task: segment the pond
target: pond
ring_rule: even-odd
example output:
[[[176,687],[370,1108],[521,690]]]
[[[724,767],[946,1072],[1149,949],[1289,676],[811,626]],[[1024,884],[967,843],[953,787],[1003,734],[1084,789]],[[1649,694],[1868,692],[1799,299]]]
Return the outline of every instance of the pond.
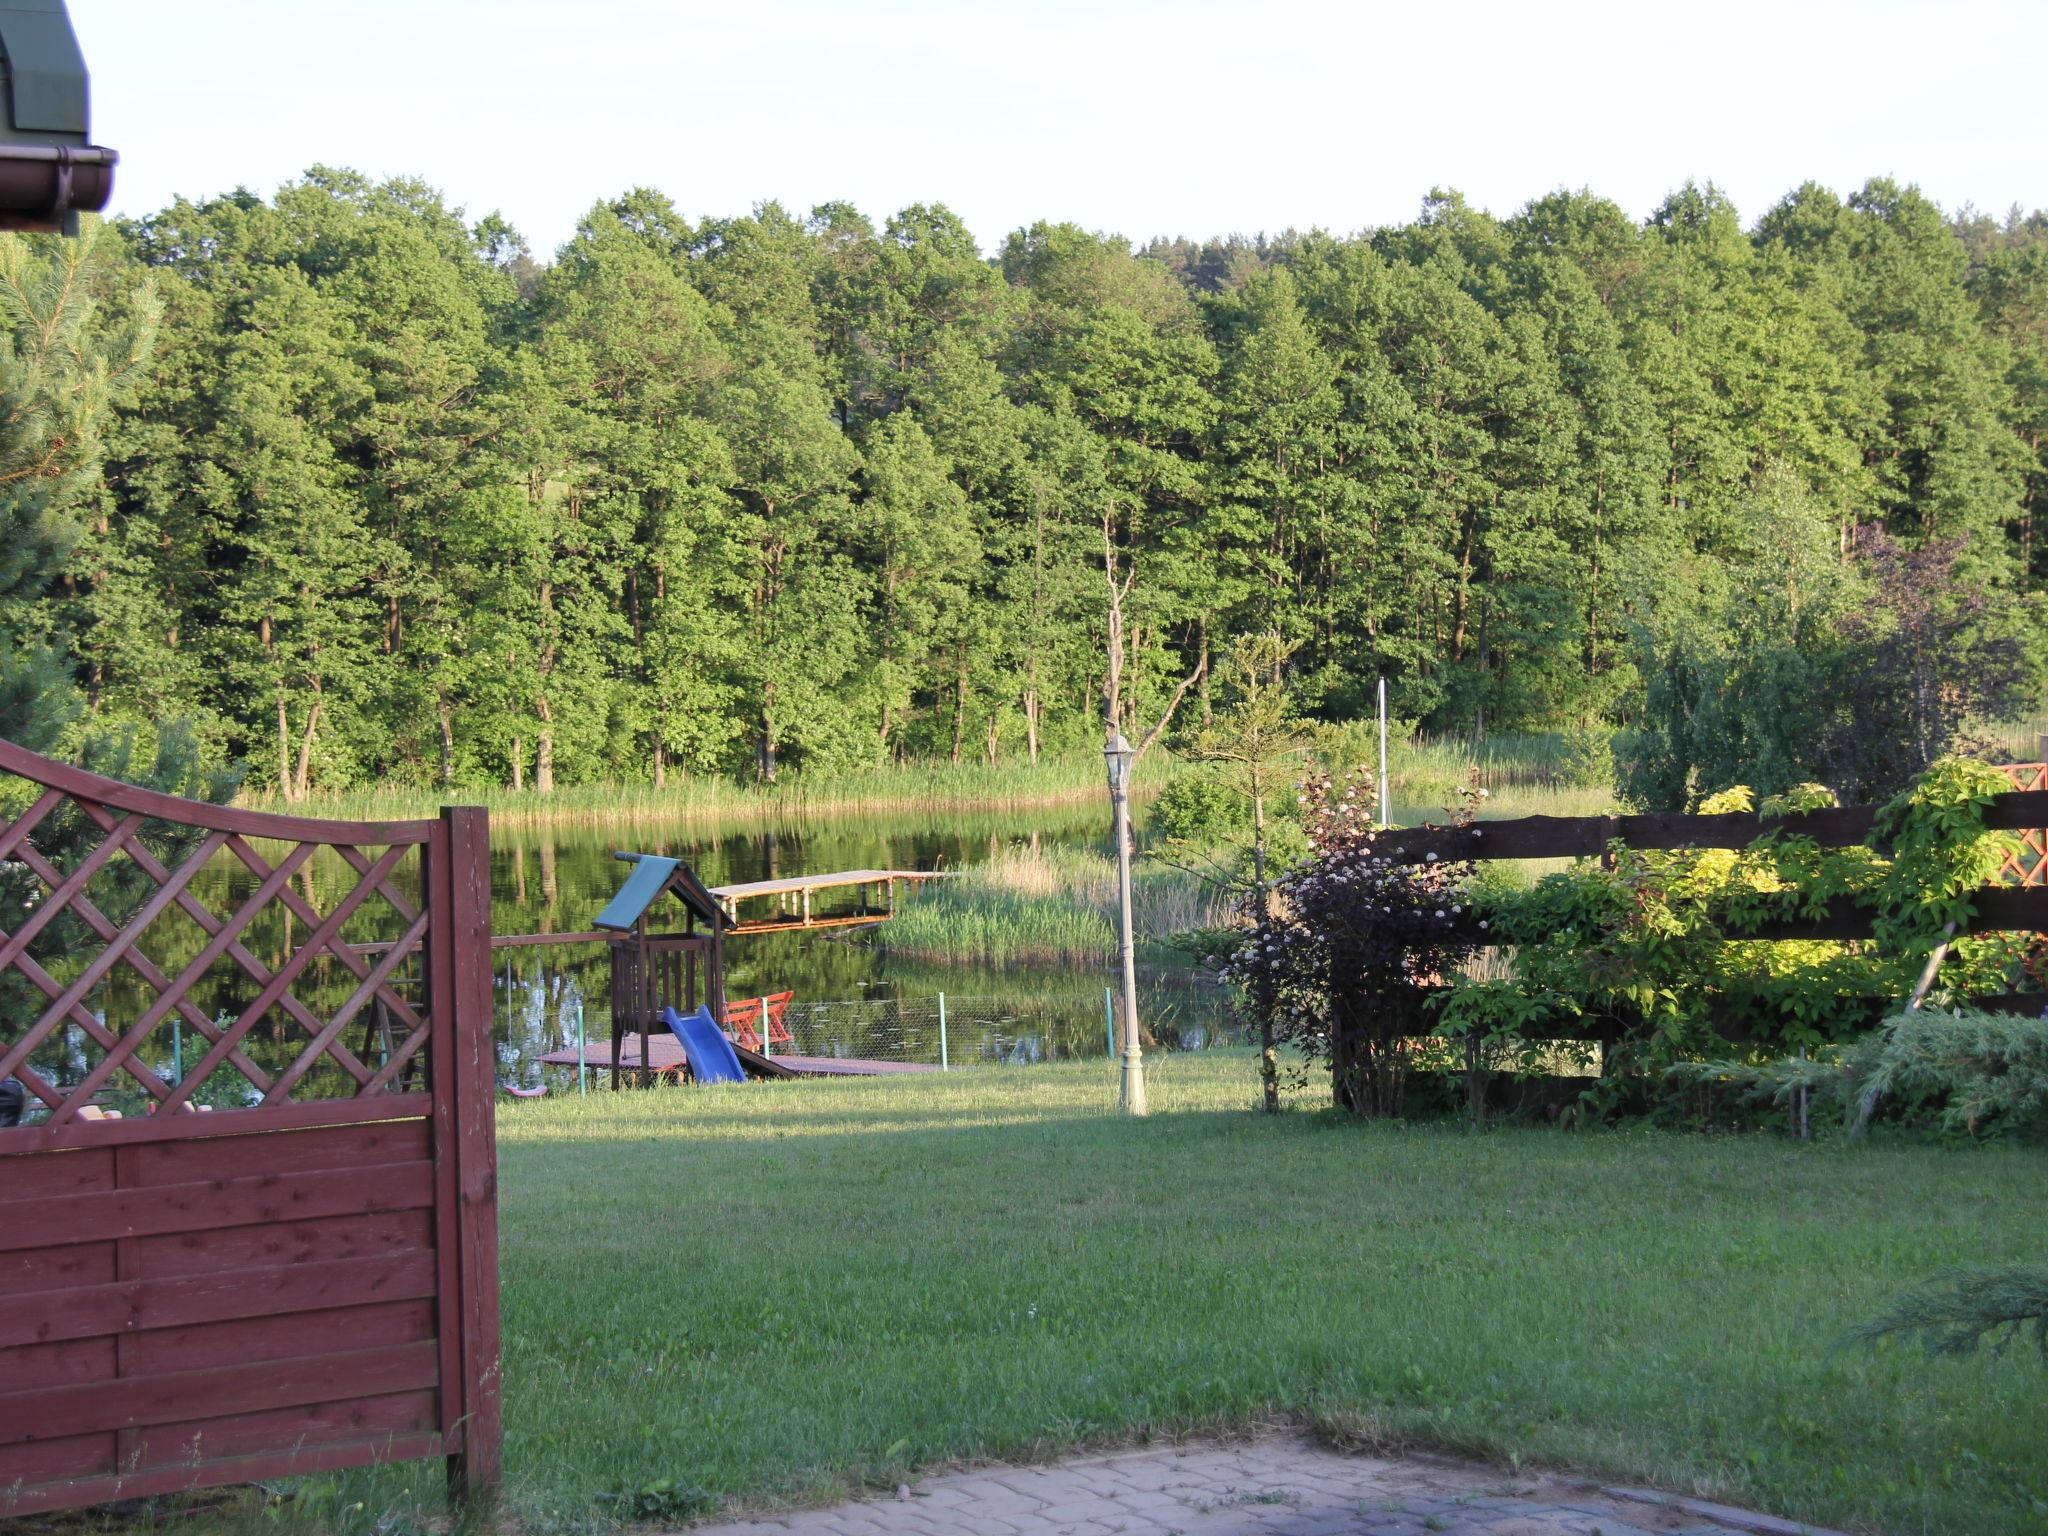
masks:
[[[870,929],[752,935],[729,943],[727,991],[735,999],[792,991],[795,1051],[954,1064],[1019,1063],[1108,1053],[1104,990],[1115,980],[1108,967],[933,965],[892,958],[873,943]],[[683,857],[712,885],[861,868],[959,870],[989,860],[1014,841],[1110,850],[1099,818],[1056,813],[997,826],[841,818],[793,826],[600,833],[578,829],[508,829],[494,839],[494,927],[498,933],[584,930],[620,884],[627,867],[612,856],[619,849]],[[607,1035],[606,960],[600,945],[499,950],[496,986],[501,1078],[520,1087],[575,1079],[539,1065],[542,1054],[574,1046],[579,1025],[593,1040]],[[1147,967],[1140,974],[1140,1017],[1156,1046],[1196,1050],[1232,1036],[1227,995],[1189,970]],[[939,1028],[941,994],[945,999],[945,1038]]]

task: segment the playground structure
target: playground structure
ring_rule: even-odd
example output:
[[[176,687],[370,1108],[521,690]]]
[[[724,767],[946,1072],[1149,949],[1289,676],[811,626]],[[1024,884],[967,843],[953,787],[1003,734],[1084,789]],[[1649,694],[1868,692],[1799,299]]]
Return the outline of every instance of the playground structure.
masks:
[[[783,1018],[794,994],[783,992],[735,1002],[726,997],[726,945],[732,937],[770,932],[872,925],[894,915],[896,885],[940,877],[916,871],[860,870],[708,887],[682,859],[620,851],[614,856],[633,870],[586,934],[508,936],[500,944],[604,942],[608,948],[611,1019],[608,1041],[584,1041],[540,1058],[549,1065],[607,1072],[615,1091],[630,1076],[644,1083],[699,1074],[692,1070],[687,1035],[667,1019],[687,1020],[701,1008],[724,1034],[746,1074],[758,1078],[872,1075],[931,1070],[923,1065],[840,1057],[777,1056],[775,1047],[792,1042]],[[817,891],[850,889],[860,893],[852,910],[817,911],[812,898]],[[683,931],[656,931],[662,916],[680,908]],[[740,902],[772,902],[766,914],[742,917]]]

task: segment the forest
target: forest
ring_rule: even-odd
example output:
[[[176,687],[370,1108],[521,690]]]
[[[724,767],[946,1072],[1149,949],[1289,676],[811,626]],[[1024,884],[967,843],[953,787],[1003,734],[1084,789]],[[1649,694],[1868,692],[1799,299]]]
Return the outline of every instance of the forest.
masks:
[[[1739,777],[1766,792],[1818,776],[1851,797],[1900,782],[1981,718],[2038,707],[2048,654],[2048,215],[1948,213],[1918,190],[1876,179],[1848,197],[1808,183],[1749,223],[1714,189],[1687,183],[1644,221],[1589,192],[1554,192],[1502,219],[1438,191],[1400,228],[1142,245],[1050,222],[1009,233],[993,258],[943,205],[912,206],[877,224],[847,204],[691,220],[648,189],[597,203],[550,261],[495,216],[473,222],[425,185],[318,167],[268,200],[243,191],[58,238],[0,236],[7,337],[0,625],[12,650],[5,689],[65,688],[67,730],[188,720],[207,759],[290,801],[363,784],[527,787],[845,772],[903,759],[1015,761],[1101,739],[1107,571],[1129,583],[1123,710],[1147,716],[1186,679],[1191,719],[1205,707],[1209,660],[1242,635],[1277,634],[1295,706],[1321,721],[1363,716],[1383,673],[1402,721],[1435,733],[1552,729],[1620,743],[1617,771],[1639,802],[1682,805]]]

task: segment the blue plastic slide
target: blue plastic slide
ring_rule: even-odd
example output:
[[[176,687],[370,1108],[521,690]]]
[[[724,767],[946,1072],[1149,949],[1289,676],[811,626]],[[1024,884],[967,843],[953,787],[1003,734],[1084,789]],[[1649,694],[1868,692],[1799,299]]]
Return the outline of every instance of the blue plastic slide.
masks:
[[[671,1030],[687,1054],[692,1078],[699,1082],[742,1082],[745,1076],[734,1050],[707,1009],[701,1006],[688,1017],[678,1015],[673,1008],[664,1007],[660,1014],[661,1022]]]

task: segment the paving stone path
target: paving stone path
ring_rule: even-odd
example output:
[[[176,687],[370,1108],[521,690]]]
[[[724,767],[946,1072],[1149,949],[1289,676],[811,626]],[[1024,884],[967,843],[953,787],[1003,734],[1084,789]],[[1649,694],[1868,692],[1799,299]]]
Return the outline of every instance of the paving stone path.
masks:
[[[1604,1489],[1545,1476],[1522,1476],[1438,1458],[1379,1459],[1336,1452],[1295,1438],[1273,1437],[1247,1443],[1157,1447],[1039,1467],[993,1467],[928,1478],[884,1498],[693,1529],[695,1536],[1235,1536],[1640,1536],[1838,1536],[1766,1515],[1634,1489]]]

